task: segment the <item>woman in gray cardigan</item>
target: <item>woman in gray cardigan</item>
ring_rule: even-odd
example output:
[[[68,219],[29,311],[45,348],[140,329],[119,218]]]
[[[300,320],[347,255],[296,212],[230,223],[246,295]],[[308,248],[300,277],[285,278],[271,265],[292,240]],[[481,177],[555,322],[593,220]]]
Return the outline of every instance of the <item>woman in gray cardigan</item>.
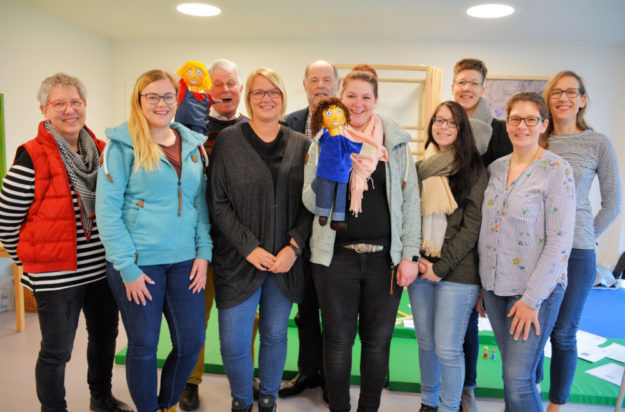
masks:
[[[220,133],[212,152],[209,172],[211,216],[214,223],[214,251],[213,260],[216,303],[218,310],[221,352],[225,371],[230,383],[233,411],[251,411],[253,398],[252,385],[254,369],[250,350],[255,313],[259,307],[260,352],[259,356],[260,384],[259,410],[265,412],[276,411],[275,399],[279,389],[286,356],[287,330],[292,303],[301,301],[304,284],[300,257],[311,227],[312,216],[302,205],[301,197],[304,161],[310,142],[302,135],[278,123],[286,108],[285,88],[279,75],[270,69],[257,69],[249,75],[246,86],[246,106],[251,118],[249,123],[233,126]]]
[[[429,125],[424,159],[417,164],[418,177],[422,187],[421,197],[422,235],[421,259],[419,263],[420,276],[408,288],[418,344],[421,381],[422,402],[420,411],[458,411],[463,387],[465,370],[463,343],[468,321],[479,294],[479,280],[476,249],[481,221],[481,207],[488,178],[476,147],[468,117],[461,105],[451,100],[440,104],[435,111]]]

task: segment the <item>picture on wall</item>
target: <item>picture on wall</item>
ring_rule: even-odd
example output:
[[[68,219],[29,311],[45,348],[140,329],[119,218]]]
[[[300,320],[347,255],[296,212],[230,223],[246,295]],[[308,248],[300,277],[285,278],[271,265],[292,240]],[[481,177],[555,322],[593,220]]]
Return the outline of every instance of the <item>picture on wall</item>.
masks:
[[[541,96],[549,77],[536,77],[534,76],[525,78],[508,76],[488,76],[487,79],[484,96],[488,104],[493,109],[493,116],[501,120],[506,119],[506,103],[510,97],[519,92],[538,92]]]

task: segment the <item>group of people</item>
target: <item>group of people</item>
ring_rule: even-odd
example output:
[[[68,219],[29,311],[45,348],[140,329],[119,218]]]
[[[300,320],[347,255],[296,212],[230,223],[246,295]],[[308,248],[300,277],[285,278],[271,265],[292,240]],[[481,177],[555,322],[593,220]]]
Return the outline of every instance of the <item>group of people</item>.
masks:
[[[167,72],[153,69],[139,76],[132,91],[129,121],[106,131],[107,145],[86,128],[86,89],[79,79],[60,73],[44,79],[37,97],[44,117],[35,139],[20,146],[0,193],[0,241],[24,270],[22,284],[34,291],[42,337],[35,375],[42,411],[66,411],[64,372],[70,357],[80,312],[84,312],[88,334],[88,379],[92,411],[131,411],[130,407],[112,395],[111,378],[119,311],[127,334],[126,377],[132,399],[139,412],[196,409],[199,405],[198,387],[203,373],[205,329],[214,300],[217,305],[221,356],[231,390],[232,411],[251,411],[256,396],[260,412],[276,411],[277,397],[290,397],[320,385],[331,411],[349,411],[352,347],[358,332],[361,343],[359,412],[378,411],[387,375],[391,340],[403,288],[408,290],[418,342],[422,411],[474,411],[478,352],[477,319],[487,311],[502,357],[506,411],[542,411],[538,385],[542,379],[542,349],[550,336],[552,344],[550,411],[557,411],[567,402],[576,364],[576,329],[595,274],[595,240],[620,212],[621,187],[615,151],[609,139],[590,128],[583,118],[589,100],[582,79],[572,71],[559,72],[549,81],[542,96],[524,91],[509,98],[506,121],[496,120],[483,97],[487,71],[480,59],[463,59],[454,66],[453,101],[442,102],[431,116],[423,159],[415,164],[408,144],[412,138],[399,124],[375,111],[379,96],[377,72],[368,65],[358,65],[341,80],[333,63],[319,59],[306,66],[303,83],[309,106],[284,117],[288,100],[282,78],[271,68],[252,70],[243,86],[236,64],[223,59],[210,66],[212,104],[205,135],[175,122],[179,83]],[[337,230],[315,216],[317,161],[321,147],[310,120],[321,100],[337,96],[348,113],[342,135],[364,135],[386,155],[351,155],[364,184],[359,212],[343,211],[346,223]],[[286,357],[288,324],[293,302],[298,304],[297,323],[299,338],[298,375],[290,381],[281,382]],[[158,387],[156,354],[163,314],[170,330],[172,348],[163,366]],[[601,210],[593,217],[588,195],[594,176],[600,178]],[[252,347],[256,327],[259,334],[259,381],[255,383]],[[242,96],[249,118],[237,111]],[[347,207],[355,191],[348,191]]]

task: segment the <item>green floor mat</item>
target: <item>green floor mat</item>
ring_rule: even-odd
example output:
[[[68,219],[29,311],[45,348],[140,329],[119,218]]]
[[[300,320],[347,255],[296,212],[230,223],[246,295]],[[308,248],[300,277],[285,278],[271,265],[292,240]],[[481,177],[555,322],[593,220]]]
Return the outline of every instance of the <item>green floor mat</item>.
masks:
[[[418,348],[413,329],[404,328],[403,322],[397,321],[392,342],[389,366],[389,389],[395,391],[420,392],[420,375],[418,361]],[[603,381],[584,372],[587,370],[611,362],[618,362],[607,359],[594,363],[578,359],[577,370],[571,391],[570,402],[587,404],[614,405],[618,394],[619,386]],[[503,398],[503,383],[501,377],[501,361],[499,352],[492,332],[480,332],[480,355],[478,359],[477,387],[474,394],[479,397]],[[213,312],[207,328],[204,371],[208,373],[224,374],[219,348],[217,313]],[[294,305],[289,323],[287,356],[283,378],[288,380],[297,374],[298,335],[293,319],[296,312],[296,305]],[[162,367],[166,357],[171,349],[171,342],[167,325],[163,318],[157,355],[158,367]],[[360,342],[357,338],[353,348],[351,384],[360,384]],[[549,386],[549,371],[550,359],[546,358],[544,363],[545,369],[545,377],[542,385],[543,399],[547,400],[547,393]],[[407,293],[403,293],[399,311],[410,316]],[[116,363],[125,364],[126,347],[116,354]],[[614,342],[625,345],[625,339],[609,339],[602,347]],[[255,365],[257,369],[258,338],[255,343]],[[483,346],[488,346],[488,358],[483,358]],[[496,350],[496,360],[491,358],[493,348]]]

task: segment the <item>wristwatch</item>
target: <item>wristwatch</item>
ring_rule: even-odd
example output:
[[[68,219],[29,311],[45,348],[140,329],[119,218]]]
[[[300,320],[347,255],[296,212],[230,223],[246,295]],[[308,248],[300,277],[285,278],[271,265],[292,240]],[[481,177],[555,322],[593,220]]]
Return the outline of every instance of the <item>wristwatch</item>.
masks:
[[[301,249],[294,245],[295,244],[289,243],[288,245],[295,253],[298,258],[301,254]]]
[[[420,256],[418,255],[414,255],[412,258],[412,262],[414,263],[418,263],[420,258]]]

